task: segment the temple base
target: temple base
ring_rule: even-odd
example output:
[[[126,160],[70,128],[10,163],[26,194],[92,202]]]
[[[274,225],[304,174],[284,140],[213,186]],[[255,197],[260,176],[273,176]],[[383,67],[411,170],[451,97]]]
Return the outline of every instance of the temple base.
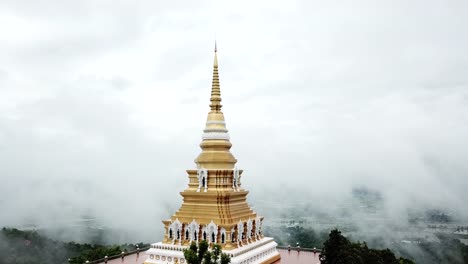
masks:
[[[276,248],[277,244],[272,238],[264,237],[262,239],[232,250],[223,250],[223,253],[228,254],[231,258],[231,264],[259,263],[264,264],[270,264],[280,260],[280,255]],[[144,264],[165,264],[170,263],[179,264],[186,264],[185,257],[184,259],[183,251],[187,246],[164,244],[160,242],[151,245],[151,248],[146,253],[148,257]]]
[[[277,254],[272,256],[268,259],[259,263],[264,264],[281,263],[279,262],[281,258],[281,257],[279,253],[277,251]]]

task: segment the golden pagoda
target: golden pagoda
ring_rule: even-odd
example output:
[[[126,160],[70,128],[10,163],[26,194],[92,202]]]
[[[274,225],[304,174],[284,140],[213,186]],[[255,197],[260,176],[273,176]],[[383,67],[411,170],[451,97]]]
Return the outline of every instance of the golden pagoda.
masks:
[[[154,243],[147,252],[148,257],[144,264],[185,263],[183,252],[191,243],[206,240],[212,245],[216,243],[222,246],[223,252],[230,255],[232,264],[261,263],[269,264],[279,260],[280,256],[276,249],[277,244],[272,238],[264,237],[262,230],[263,217],[258,215],[251,209],[246,200],[248,192],[242,188],[241,179],[243,171],[235,166],[237,161],[229,150],[232,146],[226,125],[221,103],[221,95],[218,71],[217,49],[215,43],[215,48],[212,85],[209,111],[200,146],[202,150],[195,160],[196,169],[187,170],[189,180],[188,187],[182,192],[183,202],[179,210],[169,219],[163,221],[165,232],[162,242]]]

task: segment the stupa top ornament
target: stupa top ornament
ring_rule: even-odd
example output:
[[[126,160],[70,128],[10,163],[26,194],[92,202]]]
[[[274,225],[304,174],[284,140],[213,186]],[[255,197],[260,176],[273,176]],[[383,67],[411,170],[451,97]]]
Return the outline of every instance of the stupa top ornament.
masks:
[[[233,169],[237,161],[230,151],[231,145],[229,134],[227,129],[223,112],[221,111],[222,103],[218,69],[217,48],[216,41],[215,43],[212,84],[210,103],[210,111],[208,114],[207,120],[200,146],[202,151],[195,160],[198,168],[213,169]]]

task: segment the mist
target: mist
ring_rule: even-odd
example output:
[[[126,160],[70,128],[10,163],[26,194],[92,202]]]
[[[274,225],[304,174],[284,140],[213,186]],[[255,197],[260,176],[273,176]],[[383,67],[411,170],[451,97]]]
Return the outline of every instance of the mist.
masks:
[[[466,1],[393,1],[389,2],[361,1],[350,3],[301,1],[288,3],[277,1],[223,3],[215,2],[184,2],[173,6],[152,1],[129,2],[51,1],[39,4],[26,1],[1,1],[0,7],[0,226],[44,229],[62,240],[88,241],[98,229],[114,230],[105,240],[109,243],[128,242],[156,242],[162,239],[163,226],[161,221],[170,217],[182,202],[179,192],[185,189],[188,181],[185,170],[194,168],[209,103],[214,39],[218,42],[221,88],[225,115],[238,167],[244,170],[242,185],[250,191],[249,202],[266,220],[290,216],[293,209],[308,208],[301,217],[317,216],[338,219],[344,216],[359,230],[391,236],[395,227],[407,227],[409,214],[442,209],[462,224],[468,221],[467,201],[468,173],[468,56],[464,49],[468,46],[468,7]],[[386,219],[370,231],[362,211],[350,202],[357,187],[377,193],[379,198],[379,217]]]

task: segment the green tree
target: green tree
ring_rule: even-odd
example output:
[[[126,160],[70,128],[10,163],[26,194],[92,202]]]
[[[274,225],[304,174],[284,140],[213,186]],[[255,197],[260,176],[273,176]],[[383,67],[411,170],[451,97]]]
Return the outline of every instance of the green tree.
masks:
[[[320,257],[322,264],[333,264],[337,263],[340,253],[346,251],[350,244],[350,242],[347,238],[343,236],[339,230],[335,229],[330,232],[329,237],[324,243]]]
[[[330,232],[329,237],[325,242],[320,256],[321,262],[323,264],[397,264],[415,264],[412,261],[404,258],[397,259],[394,253],[389,249],[377,250],[379,249],[370,249],[365,242],[361,244],[360,242],[354,243],[350,241],[342,235],[340,231],[335,229]]]
[[[189,248],[184,250],[184,256],[188,264],[229,264],[231,260],[228,254],[223,253],[220,245],[215,244],[210,252],[209,250],[209,246],[207,242],[203,239],[198,245],[193,241]]]

